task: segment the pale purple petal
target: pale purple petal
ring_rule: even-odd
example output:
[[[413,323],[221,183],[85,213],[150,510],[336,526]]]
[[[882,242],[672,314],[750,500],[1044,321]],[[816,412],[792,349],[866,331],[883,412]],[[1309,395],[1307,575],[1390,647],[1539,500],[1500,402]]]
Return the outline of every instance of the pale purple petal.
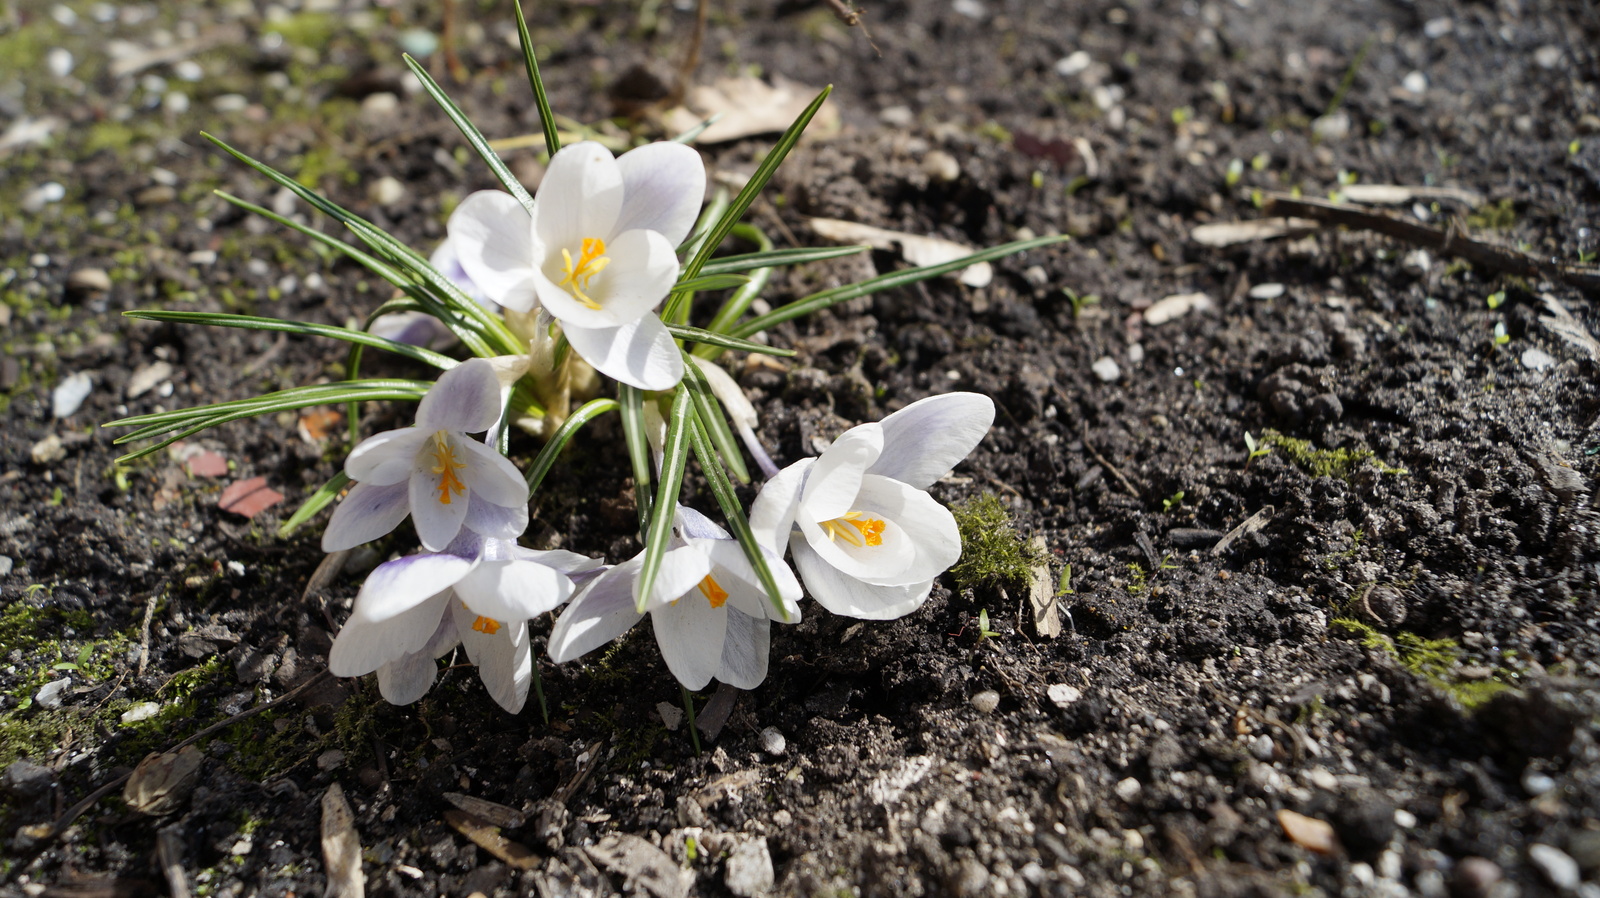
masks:
[[[463,522],[463,532],[473,532],[488,538],[511,540],[521,535],[526,529],[529,519],[528,506],[524,503],[511,507],[497,505],[486,500],[476,492],[475,487],[469,490],[470,498],[467,515]]]
[[[796,536],[790,544],[796,567],[808,591],[826,609],[838,615],[867,620],[893,620],[913,612],[925,602],[931,591],[932,581],[904,586],[877,586],[864,583],[837,570],[825,561],[800,537]]]
[[[450,217],[448,242],[453,248],[465,274],[486,298],[512,309],[526,311],[533,307],[535,295],[533,276],[536,266],[533,221],[518,199],[499,191],[479,191],[467,197]]]
[[[441,274],[476,302],[491,311],[498,311],[498,304],[486,296],[483,291],[471,277],[461,262],[455,241],[447,239],[438,245],[428,261]],[[527,217],[524,209],[523,214],[531,231],[531,219]],[[531,268],[531,241],[529,247],[529,260]],[[522,205],[517,201],[519,209]]]
[[[492,448],[472,440],[458,440],[455,458],[465,466],[460,475],[476,496],[490,503],[511,508],[528,506],[528,488],[522,474],[510,460]]]
[[[678,142],[657,142],[631,150],[616,160],[623,177],[623,204],[613,231],[618,232],[639,228],[660,232],[672,247],[677,247],[688,236],[697,218],[704,198],[706,183],[705,167],[698,151]]]
[[[677,507],[675,524],[685,539],[709,539],[726,540],[732,538],[725,530],[699,511],[681,504]]]
[[[404,482],[383,487],[360,482],[356,484],[337,507],[325,529],[321,544],[325,552],[334,552],[352,548],[381,537],[394,530],[405,518],[409,512],[408,484]]]
[[[470,660],[478,666],[480,677],[491,697],[509,713],[518,713],[525,703],[532,676],[531,646],[525,621],[496,621],[475,613],[456,601],[450,609]]]
[[[551,632],[548,643],[549,656],[558,663],[574,660],[612,641],[634,626],[644,615],[635,610],[632,587],[641,563],[636,560],[612,568],[594,580],[575,596],[559,617]]]
[[[976,447],[991,427],[994,416],[994,405],[989,397],[973,393],[959,392],[924,398],[890,415],[879,422],[884,434],[883,451],[867,473],[896,479],[919,489],[925,489],[948,473]]]
[[[616,328],[592,329],[564,326],[564,331],[573,350],[598,371],[618,381],[646,390],[666,390],[676,386],[683,376],[682,356],[669,331],[654,314],[649,314],[631,324]]]
[[[351,622],[380,622],[409,611],[458,583],[471,570],[472,562],[454,555],[419,553],[380,564],[369,573],[358,594],[352,609]],[[437,620],[430,622],[429,632],[425,637],[432,635]],[[407,650],[420,649],[420,644]]]
[[[431,551],[444,551],[457,537],[467,514],[470,498],[464,490],[456,490],[443,473],[435,473],[435,455],[429,451],[417,455],[412,474],[408,481],[408,492],[413,522],[423,546]],[[463,443],[471,442],[454,438]]]
[[[426,312],[409,311],[384,315],[373,322],[368,331],[373,335],[408,345],[426,348],[447,347],[457,340],[454,333],[439,320]]]
[[[518,560],[532,561],[549,567],[568,575],[593,572],[606,567],[603,560],[564,550],[536,550],[517,547],[514,551],[514,557]]]
[[[500,382],[493,365],[488,360],[475,358],[443,373],[421,401],[416,418],[418,429],[429,433],[439,430],[469,433],[485,432],[498,421],[503,411]]]
[[[866,470],[877,458],[882,448],[882,429],[876,424],[863,424],[845,431],[817,460],[806,483],[800,502],[800,516],[811,521],[824,521],[839,517],[853,510],[857,493]]]
[[[414,428],[402,428],[373,435],[356,446],[346,458],[345,472],[353,481],[378,486],[398,484],[409,477],[416,455],[430,436],[427,432]]]
[[[669,669],[683,686],[692,691],[704,688],[719,670],[727,627],[728,607],[713,608],[696,593],[673,604],[664,604],[651,610],[651,622],[657,644]]]
[[[562,248],[568,249],[576,260],[584,238],[611,239],[623,200],[622,173],[610,151],[596,142],[587,141],[566,145],[552,157],[540,185],[534,217],[536,233],[547,253],[540,266],[549,275],[551,254],[555,258],[556,271],[560,270]]]
[[[718,680],[740,689],[755,689],[763,682],[767,673],[769,661],[771,622],[763,618],[752,617],[730,607],[728,611],[726,631],[719,668],[715,676]]]
[[[402,611],[380,619],[362,614],[359,599],[356,610],[335,639],[329,655],[329,670],[337,676],[359,676],[375,671],[384,665],[422,651],[436,631],[451,594],[449,588],[445,589]]]
[[[435,659],[424,652],[408,654],[381,666],[376,671],[381,695],[389,703],[395,705],[408,705],[418,700],[430,690],[436,678],[438,667]]]

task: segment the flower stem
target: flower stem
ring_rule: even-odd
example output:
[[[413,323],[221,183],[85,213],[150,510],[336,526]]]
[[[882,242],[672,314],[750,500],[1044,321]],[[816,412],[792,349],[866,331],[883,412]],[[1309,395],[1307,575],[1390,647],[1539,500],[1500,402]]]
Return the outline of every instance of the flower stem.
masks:
[[[681,697],[686,714],[691,738],[696,757],[701,756],[701,748],[695,716],[695,712],[692,693],[685,687],[680,684]]]

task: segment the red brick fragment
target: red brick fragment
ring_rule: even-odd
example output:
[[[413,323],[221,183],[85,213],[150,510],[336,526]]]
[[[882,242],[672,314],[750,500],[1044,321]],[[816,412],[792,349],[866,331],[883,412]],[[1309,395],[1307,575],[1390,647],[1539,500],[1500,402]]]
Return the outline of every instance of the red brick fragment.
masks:
[[[251,518],[284,500],[284,495],[266,485],[266,479],[263,475],[245,480],[235,482],[225,489],[218,503],[220,509],[247,518]]]

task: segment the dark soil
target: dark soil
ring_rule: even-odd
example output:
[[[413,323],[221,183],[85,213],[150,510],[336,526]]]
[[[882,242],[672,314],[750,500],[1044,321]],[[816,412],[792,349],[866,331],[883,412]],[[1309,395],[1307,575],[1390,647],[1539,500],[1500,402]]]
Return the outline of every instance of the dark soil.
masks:
[[[551,715],[502,713],[467,669],[452,669],[418,705],[389,708],[369,681],[326,682],[205,738],[199,787],[161,818],[133,812],[114,791],[52,839],[37,829],[153,752],[314,678],[367,565],[413,546],[398,536],[310,595],[318,528],[279,539],[276,526],[337,470],[347,444],[302,439],[294,416],[234,423],[189,440],[228,459],[224,477],[195,476],[169,452],[120,468],[104,420],[339,377],[342,348],[272,335],[132,322],[118,313],[144,307],[233,310],[338,323],[365,315],[388,291],[357,268],[211,196],[219,188],[270,207],[278,191],[198,138],[202,128],[306,180],[425,251],[440,238],[446,209],[492,180],[424,95],[384,112],[371,94],[403,89],[397,42],[441,29],[437,4],[283,10],[243,2],[176,8],[72,2],[0,8],[0,117],[56,117],[48,143],[0,149],[0,285],[5,299],[0,499],[0,767],[10,763],[0,799],[0,894],[163,894],[157,842],[195,895],[318,894],[324,887],[321,799],[334,782],[351,801],[370,894],[728,894],[761,883],[739,872],[767,854],[781,895],[1600,894],[1600,590],[1595,361],[1543,324],[1549,298],[1589,324],[1595,295],[1470,266],[1357,230],[1213,249],[1189,239],[1199,223],[1256,218],[1253,190],[1325,196],[1346,182],[1466,188],[1483,203],[1419,200],[1394,212],[1566,263],[1594,257],[1600,235],[1600,10],[1582,2],[976,2],[867,4],[866,31],[843,26],[821,4],[713,4],[700,78],[758,70],[834,91],[843,130],[799,148],[751,217],[780,243],[815,243],[805,219],[821,215],[985,245],[1059,231],[1073,242],[1000,262],[987,289],[936,280],[780,327],[773,339],[801,351],[781,369],[736,365],[780,464],[815,453],[818,441],[936,391],[981,390],[999,406],[994,432],[936,495],[953,504],[990,492],[1049,550],[1051,584],[1071,565],[1061,636],[1040,633],[1023,582],[941,582],[923,609],[896,623],[856,623],[808,607],[804,623],[775,630],[770,678],[734,704],[703,755],[657,709],[680,695],[645,632],[582,664],[542,668]],[[557,111],[587,123],[611,114],[615,83],[633,66],[670,74],[691,32],[692,9],[600,1],[529,9]],[[528,540],[622,560],[637,551],[630,483],[614,423],[600,424],[550,479]],[[462,82],[429,65],[491,138],[537,130],[506,4],[457,9]],[[529,822],[504,830],[538,862],[526,871],[492,857],[444,820],[456,792],[525,811]],[[904,264],[884,252],[777,276],[769,302]],[[218,510],[223,486],[259,474],[288,499],[251,520]],[[1153,326],[1140,311],[1166,295],[1205,292],[1213,307]],[[52,417],[52,390],[75,372],[91,372],[94,392],[71,417]],[[768,144],[754,139],[706,149],[718,170],[745,173]],[[116,39],[143,52],[202,42],[127,75],[112,72]],[[1318,854],[1284,811],[1330,824],[1336,839]],[[169,385],[129,398],[136,371],[170,363]],[[405,423],[409,408],[372,408],[365,433]],[[403,183],[401,199],[380,208],[367,189],[385,175]],[[1224,535],[1264,509],[1265,526],[1213,551]],[[61,676],[73,679],[56,710],[34,696]],[[371,360],[366,371],[427,376],[399,362]],[[71,74],[52,73],[51,47],[74,54]],[[120,717],[144,701],[163,709],[141,724]],[[1090,67],[1065,76],[1056,65],[1082,49]],[[1121,368],[1111,383],[1090,371],[1104,357]],[[65,186],[59,202],[35,203],[49,181]],[[537,160],[509,154],[530,181]],[[934,150],[960,167],[945,181]]]

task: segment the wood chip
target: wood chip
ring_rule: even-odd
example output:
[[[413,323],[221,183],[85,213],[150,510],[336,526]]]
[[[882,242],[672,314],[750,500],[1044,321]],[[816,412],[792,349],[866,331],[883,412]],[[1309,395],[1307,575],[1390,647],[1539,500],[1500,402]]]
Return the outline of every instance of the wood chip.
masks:
[[[1052,638],[1059,636],[1062,631],[1058,597],[1048,561],[1031,566],[1029,574],[1029,598],[1036,630],[1041,637]],[[1046,545],[1042,536],[1034,536],[1032,546],[1041,557],[1046,553]]]
[[[1286,836],[1296,844],[1320,855],[1333,855],[1339,851],[1339,844],[1332,826],[1326,822],[1285,809],[1277,811],[1277,818]]]
[[[1592,361],[1600,362],[1600,344],[1578,320],[1553,295],[1545,294],[1541,297],[1550,314],[1539,317],[1540,323],[1585,355]]]
[[[1376,184],[1352,184],[1339,189],[1347,200],[1358,203],[1398,205],[1418,200],[1443,200],[1455,202],[1474,208],[1483,204],[1485,200],[1482,194],[1461,188],[1437,186],[1419,186]]]
[[[170,898],[190,898],[190,892],[182,865],[182,839],[176,825],[159,830],[157,842],[157,859],[168,884]]]
[[[1182,317],[1190,313],[1208,310],[1214,306],[1213,300],[1206,293],[1194,293],[1176,294],[1167,296],[1149,306],[1143,313],[1144,322],[1149,325],[1160,325]]]
[[[1266,506],[1256,512],[1232,530],[1214,545],[1210,552],[1214,556],[1219,556],[1226,552],[1236,540],[1245,535],[1260,530],[1269,522],[1275,511],[1274,506]]]
[[[444,812],[444,821],[458,832],[499,860],[516,869],[523,870],[534,870],[540,865],[540,858],[525,846],[501,835],[499,828],[469,813],[454,808]]]
[[[956,260],[979,251],[963,244],[941,238],[904,233],[837,219],[814,218],[810,220],[810,228],[824,239],[847,244],[865,244],[877,249],[888,251],[898,250],[907,261],[918,266],[935,265]],[[991,263],[983,262],[962,269],[958,277],[962,284],[976,288],[986,287],[993,280],[993,269]]]
[[[364,898],[364,875],[362,871],[362,851],[359,836],[354,827],[353,813],[338,783],[332,783],[322,798],[321,843],[327,876],[324,898]]]
[[[741,690],[726,683],[720,683],[712,698],[696,716],[696,727],[708,742],[714,742],[730,717]]]
[[[445,792],[442,796],[456,807],[492,825],[508,829],[522,828],[526,823],[526,817],[522,812],[507,806],[476,797],[454,792]]]
[[[586,849],[586,853],[599,867],[624,878],[623,893],[643,890],[658,898],[686,898],[694,882],[694,871],[681,869],[665,852],[639,837],[625,834],[614,834],[604,838],[596,845]]]
[[[1282,217],[1206,224],[1192,228],[1190,235],[1192,240],[1206,246],[1223,247],[1290,236],[1298,236],[1318,230],[1318,223],[1308,219]]]

